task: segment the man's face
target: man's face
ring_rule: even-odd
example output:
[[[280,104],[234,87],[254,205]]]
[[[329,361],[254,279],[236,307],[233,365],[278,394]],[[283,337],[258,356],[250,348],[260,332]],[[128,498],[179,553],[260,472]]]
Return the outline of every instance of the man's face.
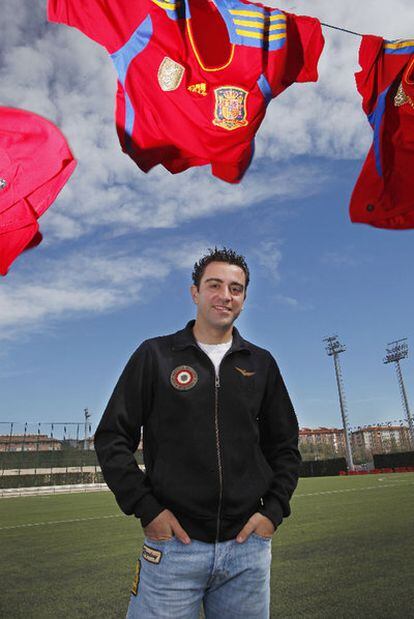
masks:
[[[211,262],[206,267],[200,282],[199,290],[194,284],[191,288],[192,297],[197,307],[197,320],[205,326],[226,329],[232,325],[242,310],[246,291],[246,278],[243,269],[238,266],[222,262]]]

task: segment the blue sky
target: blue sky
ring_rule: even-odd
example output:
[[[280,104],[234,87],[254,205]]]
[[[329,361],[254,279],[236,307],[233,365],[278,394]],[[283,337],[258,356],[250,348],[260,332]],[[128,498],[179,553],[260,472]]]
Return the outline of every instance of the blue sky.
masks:
[[[72,179],[40,223],[45,240],[40,247],[21,256],[0,284],[0,419],[26,421],[80,421],[87,406],[95,427],[117,378],[128,357],[143,339],[179,329],[195,314],[188,290],[193,262],[210,246],[227,245],[246,255],[252,275],[245,309],[237,324],[244,337],[271,350],[279,363],[302,426],[339,426],[340,418],[332,359],[326,355],[322,338],[336,333],[348,349],[341,357],[351,426],[402,419],[402,410],[394,367],[382,365],[386,343],[404,336],[413,341],[412,308],[414,299],[411,269],[414,256],[413,231],[386,231],[349,223],[348,202],[372,136],[354,85],[359,38],[325,29],[326,46],[320,65],[319,83],[293,86],[272,103],[258,135],[255,161],[240,186],[231,186],[211,177],[208,167],[174,176],[158,169],[145,176],[119,151],[112,116],[116,76],[103,50],[72,29],[46,23],[44,2],[6,0],[2,24],[9,26],[0,39],[0,77],[2,104],[29,109],[49,118],[61,126],[79,162]],[[384,4],[368,0],[362,6],[353,0],[347,3],[315,1],[278,2],[280,8],[313,15],[329,23],[394,39],[412,36],[406,25],[414,20],[414,9],[407,0]],[[410,402],[414,400],[413,361],[409,358],[401,363]]]

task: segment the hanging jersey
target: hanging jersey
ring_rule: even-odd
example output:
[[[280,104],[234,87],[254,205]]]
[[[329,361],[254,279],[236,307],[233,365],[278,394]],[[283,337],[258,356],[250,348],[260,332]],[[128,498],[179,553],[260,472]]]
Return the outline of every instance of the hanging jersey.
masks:
[[[365,35],[362,40],[359,55],[359,59],[362,70],[355,75],[358,90],[363,99],[363,107],[373,130],[373,141],[353,192],[350,205],[350,217],[353,222],[365,223],[376,227],[394,229],[414,228],[414,40],[387,41],[377,36]]]
[[[21,252],[41,243],[42,237],[39,231],[38,219],[52,203],[74,170],[76,163],[63,135],[55,125],[34,113],[12,108],[0,107],[0,274],[5,276],[10,265]]]
[[[324,45],[320,23],[317,19],[290,14],[271,8],[241,0],[138,0],[48,0],[48,16],[50,20],[67,24],[75,27],[106,48],[115,66],[118,77],[118,88],[116,100],[116,126],[122,148],[145,173],[160,162],[172,173],[178,173],[192,166],[211,164],[213,174],[229,182],[239,182],[252,159],[254,137],[264,117],[268,102],[294,82],[316,81],[318,60]]]

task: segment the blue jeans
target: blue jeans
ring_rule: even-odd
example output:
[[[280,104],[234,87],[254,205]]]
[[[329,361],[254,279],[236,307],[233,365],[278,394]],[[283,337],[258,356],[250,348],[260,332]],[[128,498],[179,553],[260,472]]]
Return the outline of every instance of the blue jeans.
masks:
[[[145,538],[142,552],[137,565],[137,574],[127,614],[127,619],[198,619],[202,602],[206,619],[269,619],[270,589],[271,540],[252,533],[244,543],[239,543],[234,540],[216,543],[206,543],[194,539],[187,546],[174,537],[165,541],[155,541]]]

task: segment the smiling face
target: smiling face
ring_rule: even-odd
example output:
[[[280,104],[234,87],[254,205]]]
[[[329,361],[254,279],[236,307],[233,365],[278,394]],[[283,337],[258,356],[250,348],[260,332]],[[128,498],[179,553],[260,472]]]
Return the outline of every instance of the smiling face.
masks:
[[[199,288],[194,285],[191,288],[192,299],[197,306],[196,326],[199,333],[219,332],[231,334],[232,325],[242,310],[246,291],[246,275],[241,267],[224,262],[212,262],[207,265],[201,278]]]

